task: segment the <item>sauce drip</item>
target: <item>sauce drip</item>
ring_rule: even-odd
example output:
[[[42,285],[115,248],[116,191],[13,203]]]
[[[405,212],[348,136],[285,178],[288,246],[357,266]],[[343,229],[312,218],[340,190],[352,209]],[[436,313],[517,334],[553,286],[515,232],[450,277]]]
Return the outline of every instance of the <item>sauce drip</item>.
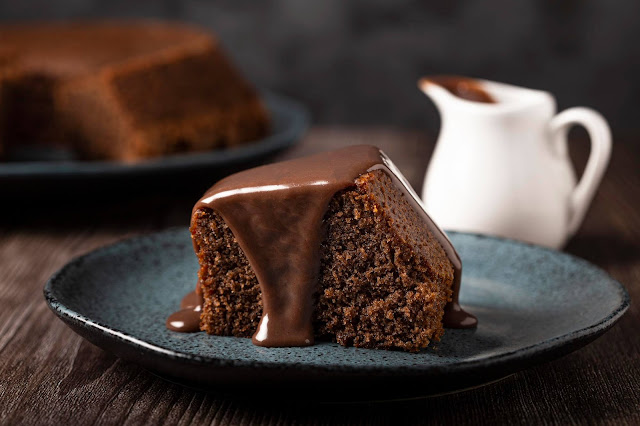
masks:
[[[182,298],[180,305],[180,310],[170,315],[166,321],[166,326],[170,331],[186,332],[190,333],[200,331],[200,315],[202,310],[203,300],[202,294],[199,280],[195,291],[190,292]]]
[[[312,322],[313,296],[318,276],[320,260],[319,252],[322,239],[322,220],[332,196],[339,191],[353,185],[356,178],[365,172],[381,169],[389,174],[423,218],[432,235],[437,239],[454,267],[454,276],[452,300],[445,308],[444,325],[450,328],[468,328],[477,325],[475,317],[463,311],[458,303],[461,272],[461,262],[451,242],[425,212],[417,196],[406,180],[389,159],[377,148],[370,146],[356,146],[304,158],[260,167],[227,177],[210,188],[194,207],[193,212],[206,206],[219,213],[230,228],[254,270],[262,292],[263,316],[252,339],[254,344],[267,347],[312,345],[314,341]],[[172,315],[169,320],[181,321],[187,313],[188,307]]]
[[[445,252],[454,269],[454,277],[452,285],[452,300],[446,305],[443,320],[443,324],[445,328],[456,328],[460,329],[469,328],[473,328],[477,326],[477,318],[463,310],[459,303],[459,293],[461,284],[462,270],[462,263],[460,258],[452,243],[447,236],[431,218],[427,213],[422,204],[418,196],[404,176],[384,153],[380,151],[380,155],[383,163],[372,168],[381,168],[385,170],[403,192],[416,211],[420,213],[430,232],[437,240]]]

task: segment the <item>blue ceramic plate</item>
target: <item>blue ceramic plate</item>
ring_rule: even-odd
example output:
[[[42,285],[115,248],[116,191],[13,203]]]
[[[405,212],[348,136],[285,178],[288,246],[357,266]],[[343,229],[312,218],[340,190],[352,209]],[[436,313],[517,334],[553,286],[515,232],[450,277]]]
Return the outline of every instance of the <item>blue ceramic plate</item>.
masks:
[[[34,189],[41,193],[45,192],[43,186],[51,187],[55,191],[57,186],[67,188],[75,183],[103,181],[121,182],[129,186],[133,179],[152,181],[160,175],[170,176],[173,180],[179,174],[205,172],[211,177],[211,171],[219,171],[223,175],[243,167],[254,166],[256,161],[296,144],[309,126],[309,114],[301,104],[281,96],[264,92],[263,97],[272,120],[272,133],[264,139],[249,143],[236,148],[195,153],[176,154],[130,164],[116,161],[79,161],[74,158],[74,154],[68,151],[27,146],[12,154],[9,162],[0,162],[0,194],[12,190],[25,192],[24,188]]]
[[[266,348],[253,346],[250,339],[211,336],[204,333],[182,334],[168,331],[164,326],[166,317],[177,308],[182,297],[195,286],[197,263],[187,229],[172,229],[163,232],[127,240],[95,251],[72,261],[53,276],[45,286],[44,293],[50,308],[77,333],[102,348],[171,380],[206,389],[222,391],[244,390],[244,395],[260,395],[263,389],[276,390],[272,395],[294,394],[299,397],[317,397],[333,399],[388,398],[438,394],[467,388],[494,381],[525,368],[560,356],[582,347],[609,329],[628,308],[629,298],[623,286],[598,268],[583,260],[555,251],[511,241],[469,234],[452,233],[451,237],[462,258],[464,266],[461,303],[479,318],[477,330],[447,330],[440,343],[416,354],[393,351],[346,348],[327,342],[304,348]]]

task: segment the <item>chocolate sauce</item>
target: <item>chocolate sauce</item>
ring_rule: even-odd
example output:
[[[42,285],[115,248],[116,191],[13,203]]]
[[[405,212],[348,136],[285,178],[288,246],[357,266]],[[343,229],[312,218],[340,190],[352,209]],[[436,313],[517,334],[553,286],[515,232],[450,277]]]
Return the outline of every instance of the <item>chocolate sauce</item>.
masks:
[[[169,330],[181,332],[195,332],[200,331],[200,316],[202,309],[203,300],[201,294],[197,291],[192,291],[185,296],[182,300],[180,306],[181,309],[169,316],[166,322],[166,326]]]
[[[192,291],[185,296],[182,300],[180,306],[181,309],[193,308],[199,306],[201,306],[203,302],[202,297],[198,292]]]
[[[227,177],[209,189],[194,207],[193,212],[204,207],[212,208],[219,213],[230,228],[256,274],[262,292],[263,316],[252,339],[254,344],[262,346],[302,346],[314,344],[312,323],[313,295],[318,277],[320,257],[319,252],[322,239],[322,220],[332,196],[339,191],[353,185],[358,176],[372,170],[382,169],[394,179],[417,211],[421,213],[428,228],[444,249],[454,268],[453,299],[446,307],[444,322],[446,327],[466,328],[475,326],[477,322],[473,316],[462,311],[458,303],[461,269],[461,262],[453,246],[445,235],[426,214],[417,196],[405,179],[382,152],[371,146],[356,146],[299,159],[260,167]]]
[[[484,103],[496,103],[495,99],[487,92],[484,89],[481,84],[476,80],[469,78],[454,76],[435,76],[433,77],[425,77],[422,81],[426,83],[432,83],[441,86],[456,96],[469,101]]]
[[[389,158],[380,150],[380,156],[383,163],[372,168],[383,168],[403,192],[416,211],[420,213],[430,232],[439,243],[445,252],[454,269],[454,277],[452,285],[452,300],[445,307],[443,322],[444,328],[473,328],[477,326],[477,318],[463,310],[459,303],[459,294],[461,282],[462,270],[462,263],[460,258],[452,243],[447,236],[431,218],[427,213],[422,203],[410,184]]]

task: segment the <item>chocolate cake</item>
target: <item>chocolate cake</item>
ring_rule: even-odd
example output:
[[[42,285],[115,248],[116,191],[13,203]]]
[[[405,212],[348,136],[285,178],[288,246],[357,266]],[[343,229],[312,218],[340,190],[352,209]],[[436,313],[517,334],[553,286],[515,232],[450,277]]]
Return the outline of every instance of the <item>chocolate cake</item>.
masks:
[[[301,346],[313,344],[314,338],[331,339],[345,346],[418,351],[443,335],[443,327],[474,327],[476,319],[462,310],[457,302],[461,273],[460,259],[446,236],[428,217],[410,186],[385,155],[373,146],[357,146],[295,160],[260,167],[232,175],[215,184],[194,206],[191,224],[192,239],[200,265],[197,290],[183,301],[182,310],[168,318],[167,327],[179,331],[202,330],[214,335],[252,337],[254,343],[263,346]]]
[[[141,22],[97,22],[18,25],[0,26],[0,144],[6,148],[23,143],[46,143],[71,144],[83,157],[91,159],[113,159],[133,161],[178,152],[201,151],[232,146],[261,138],[267,134],[269,126],[268,115],[257,93],[232,65],[214,37],[205,31],[177,24],[145,21]]]

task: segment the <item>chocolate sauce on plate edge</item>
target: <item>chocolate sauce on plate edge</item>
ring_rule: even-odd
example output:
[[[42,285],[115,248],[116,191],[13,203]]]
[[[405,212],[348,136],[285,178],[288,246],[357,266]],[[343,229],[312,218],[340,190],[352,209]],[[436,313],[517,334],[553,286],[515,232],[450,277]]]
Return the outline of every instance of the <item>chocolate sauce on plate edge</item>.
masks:
[[[452,286],[452,300],[446,305],[443,321],[446,328],[471,328],[477,325],[476,318],[462,310],[458,302],[462,265],[459,257],[449,239],[427,214],[417,196],[404,177],[384,153],[372,146],[356,146],[287,162],[275,168],[271,165],[254,169],[249,173],[240,173],[224,179],[209,189],[193,208],[194,213],[202,207],[212,208],[220,214],[232,231],[257,276],[263,299],[263,315],[253,339],[254,344],[262,346],[303,346],[313,344],[312,313],[312,299],[319,268],[319,252],[322,236],[322,220],[331,198],[339,191],[353,185],[358,176],[371,171],[380,169],[386,172],[403,192],[416,211],[420,212],[427,227],[443,248],[454,268],[454,280]],[[186,332],[197,331],[201,307],[183,306],[188,298],[202,302],[202,297],[192,292],[183,299],[182,309],[169,317],[167,327],[172,330]],[[243,203],[235,203],[232,199],[238,196],[243,197]],[[282,220],[287,226],[269,226]]]

